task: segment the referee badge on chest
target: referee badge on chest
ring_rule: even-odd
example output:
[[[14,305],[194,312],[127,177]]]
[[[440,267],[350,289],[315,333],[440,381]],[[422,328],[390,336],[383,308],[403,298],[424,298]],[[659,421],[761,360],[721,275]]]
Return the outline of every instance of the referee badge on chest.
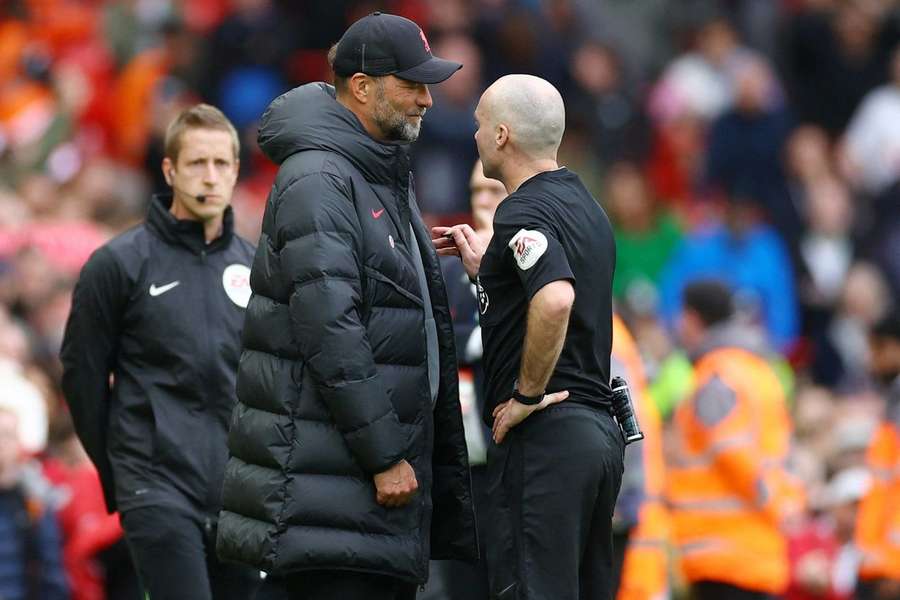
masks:
[[[229,298],[233,303],[242,308],[246,308],[248,304],[252,292],[250,284],[250,269],[246,265],[238,264],[231,264],[223,271],[222,281],[224,289]]]
[[[513,252],[518,267],[522,270],[527,270],[534,266],[547,249],[548,246],[547,239],[543,233],[533,230],[520,229],[511,239],[508,246]]]

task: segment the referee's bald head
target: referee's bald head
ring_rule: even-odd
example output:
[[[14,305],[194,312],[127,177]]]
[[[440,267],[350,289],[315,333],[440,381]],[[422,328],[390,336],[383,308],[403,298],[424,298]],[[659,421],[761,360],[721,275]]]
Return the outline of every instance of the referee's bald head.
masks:
[[[532,159],[555,159],[565,128],[565,111],[562,97],[555,87],[546,80],[531,75],[515,74],[502,77],[492,84],[483,94],[476,110],[476,117],[481,128],[494,132],[495,143],[497,128],[504,127],[508,130],[508,142],[514,150]]]

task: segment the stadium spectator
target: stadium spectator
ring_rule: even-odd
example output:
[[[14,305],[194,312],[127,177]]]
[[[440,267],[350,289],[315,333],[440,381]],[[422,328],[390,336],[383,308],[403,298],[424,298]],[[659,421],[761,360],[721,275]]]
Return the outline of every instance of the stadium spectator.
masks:
[[[645,439],[625,447],[625,470],[613,517],[615,581],[613,588],[616,600],[639,600],[665,598],[670,592],[668,547],[670,542],[669,514],[664,502],[665,472],[662,431],[658,410],[647,393],[645,371],[636,343],[621,318],[613,314],[613,340],[611,362],[611,376],[622,376],[629,385],[635,412]]]
[[[862,502],[859,512],[856,538],[863,555],[860,576],[867,585],[867,598],[889,600],[900,598],[900,538],[897,533],[900,526],[900,506],[896,501],[900,488],[900,312],[895,311],[882,319],[871,328],[869,336],[871,370],[883,390],[886,406],[881,424],[869,446],[866,462],[872,476],[872,485]]]
[[[785,595],[785,600],[852,600],[855,596],[858,572],[861,556],[854,540],[859,502],[870,487],[871,476],[864,467],[856,467],[843,470],[833,476],[814,503],[815,507],[820,513],[790,535],[788,551],[791,564],[791,583]]]
[[[898,24],[887,3],[869,2],[862,0],[850,0],[845,2],[811,2],[790,18],[786,25],[783,40],[783,65],[787,75],[788,86],[796,116],[802,121],[814,123],[823,127],[833,136],[839,135],[847,125],[864,95],[885,79],[887,54],[896,42]]]
[[[438,55],[465,65],[457,74],[433,90],[434,105],[428,110],[427,122],[415,147],[413,164],[416,177],[417,196],[422,198],[421,210],[444,220],[450,219],[455,222],[468,211],[467,186],[471,165],[478,156],[472,140],[475,130],[472,114],[483,86],[481,74],[482,54],[472,38],[459,34],[451,34],[434,43],[434,52]]]
[[[900,179],[900,44],[894,50],[890,64],[890,79],[887,83],[872,90],[864,98],[847,128],[844,147],[846,154],[848,177],[852,183],[875,197]]]
[[[785,467],[790,448],[791,428],[784,388],[768,361],[770,352],[757,335],[735,319],[734,301],[726,284],[712,280],[699,280],[685,286],[679,321],[679,337],[695,363],[695,390],[690,398],[678,406],[674,415],[666,496],[671,513],[674,541],[684,576],[699,600],[761,599],[784,593],[789,581],[785,529],[802,516],[802,493]]]
[[[706,160],[706,175],[708,183],[726,194],[738,189],[760,205],[763,214],[783,237],[798,231],[796,217],[787,198],[786,183],[782,168],[782,149],[791,129],[791,118],[778,94],[778,87],[772,70],[764,60],[747,58],[734,68],[733,81],[733,105],[711,124]]]
[[[70,595],[62,559],[62,545],[56,519],[52,489],[34,465],[26,463],[20,439],[17,415],[7,408],[0,408],[0,596],[6,600],[27,600],[34,597],[43,600],[68,600]]]
[[[63,541],[63,556],[73,600],[133,600],[141,595],[139,583],[130,559],[117,514],[107,514],[98,473],[76,436],[68,412],[60,411],[51,428],[51,437],[46,454],[42,461],[44,476],[60,491],[61,499],[57,513]]]
[[[686,235],[673,253],[660,277],[661,315],[672,327],[681,305],[681,294],[689,281],[699,278],[718,278],[729,283],[737,294],[740,310],[759,322],[764,328],[775,347],[781,350],[789,349],[799,330],[799,318],[793,278],[793,269],[786,246],[777,232],[762,221],[757,204],[739,188],[726,203],[721,218]]]
[[[575,83],[571,90],[567,113],[567,120],[570,126],[583,128],[591,143],[593,153],[605,168],[619,161],[637,161],[643,159],[649,148],[650,125],[639,100],[636,96],[619,56],[612,47],[595,42],[583,43],[573,54],[570,65],[571,76]]]
[[[663,205],[655,200],[653,193],[639,168],[634,163],[621,162],[612,166],[606,176],[606,193],[603,197],[602,203],[609,212],[616,238],[617,258],[613,290],[616,300],[624,303],[631,309],[648,306],[654,311],[659,301],[659,285],[662,272],[675,249],[682,239],[682,227],[677,218]]]

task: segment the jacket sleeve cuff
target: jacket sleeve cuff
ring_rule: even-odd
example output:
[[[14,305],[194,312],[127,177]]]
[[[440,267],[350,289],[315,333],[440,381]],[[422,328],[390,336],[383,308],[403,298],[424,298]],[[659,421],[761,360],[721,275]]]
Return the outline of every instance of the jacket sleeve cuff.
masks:
[[[384,471],[405,458],[408,447],[408,432],[402,425],[394,412],[390,411],[372,422],[356,430],[344,433],[344,437],[361,468],[368,473],[373,475]]]
[[[366,378],[349,380],[321,388],[322,397],[359,466],[365,471],[372,474],[382,472],[405,457],[409,444],[409,428],[403,426],[382,387],[377,374]]]

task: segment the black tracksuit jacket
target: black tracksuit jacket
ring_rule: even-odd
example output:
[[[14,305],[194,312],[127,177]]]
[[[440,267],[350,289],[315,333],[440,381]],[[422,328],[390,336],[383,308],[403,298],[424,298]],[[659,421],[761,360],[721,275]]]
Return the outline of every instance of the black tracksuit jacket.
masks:
[[[253,245],[234,234],[231,208],[226,212],[222,236],[206,245],[201,223],[177,220],[169,211],[172,196],[155,196],[146,221],[110,241],[94,253],[83,268],[74,295],[61,352],[64,370],[63,387],[78,435],[100,474],[108,509],[124,511],[149,505],[162,505],[214,517],[220,506],[223,473],[228,454],[226,439],[229,418],[236,401],[235,376],[240,355],[240,337],[249,290],[249,269],[255,249]]]

